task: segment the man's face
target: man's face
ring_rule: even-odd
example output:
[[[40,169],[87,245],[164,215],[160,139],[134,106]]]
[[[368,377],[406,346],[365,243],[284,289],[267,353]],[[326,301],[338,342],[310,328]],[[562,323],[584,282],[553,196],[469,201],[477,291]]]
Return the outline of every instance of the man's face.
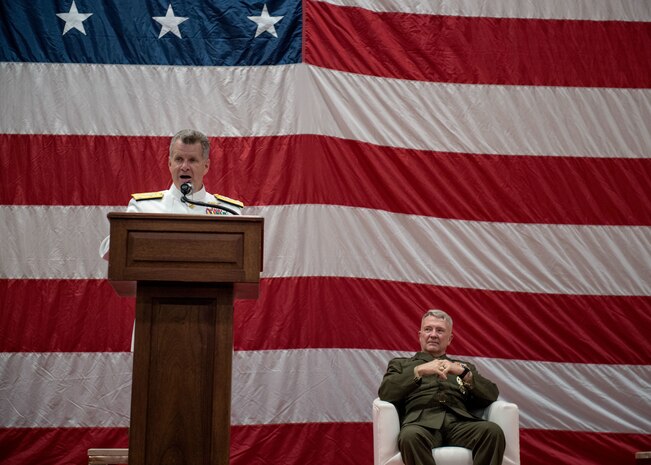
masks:
[[[445,320],[430,316],[429,316],[422,320],[421,328],[419,332],[419,339],[422,351],[427,352],[434,356],[439,356],[445,354],[446,350],[452,339],[452,332]]]
[[[179,189],[183,183],[191,182],[193,187],[193,191],[199,191],[203,186],[203,177],[208,171],[210,162],[209,158],[203,158],[201,143],[189,144],[184,144],[181,140],[177,140],[174,144],[168,164],[174,185]]]

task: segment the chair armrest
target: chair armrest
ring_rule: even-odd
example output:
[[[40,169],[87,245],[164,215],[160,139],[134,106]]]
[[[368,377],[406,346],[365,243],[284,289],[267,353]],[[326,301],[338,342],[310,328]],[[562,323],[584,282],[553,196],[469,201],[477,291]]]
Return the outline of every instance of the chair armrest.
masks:
[[[520,465],[519,421],[519,407],[515,404],[500,400],[497,400],[484,410],[483,418],[491,421],[499,425],[502,429],[504,433],[506,441],[506,447],[504,455],[503,465]]]
[[[389,402],[383,401],[377,398],[373,402],[373,410],[372,414],[373,420],[373,436],[374,458],[374,465],[382,465],[399,452],[398,447],[398,437],[400,430],[400,423],[398,414],[394,405]]]

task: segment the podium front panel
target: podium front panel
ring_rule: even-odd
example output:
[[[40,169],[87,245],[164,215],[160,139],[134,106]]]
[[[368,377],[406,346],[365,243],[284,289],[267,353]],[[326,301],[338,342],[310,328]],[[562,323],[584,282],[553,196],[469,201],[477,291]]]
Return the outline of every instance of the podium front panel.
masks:
[[[258,283],[262,264],[263,218],[252,216],[207,216],[129,213],[110,213],[111,237],[109,268],[109,279],[113,281],[154,281]]]

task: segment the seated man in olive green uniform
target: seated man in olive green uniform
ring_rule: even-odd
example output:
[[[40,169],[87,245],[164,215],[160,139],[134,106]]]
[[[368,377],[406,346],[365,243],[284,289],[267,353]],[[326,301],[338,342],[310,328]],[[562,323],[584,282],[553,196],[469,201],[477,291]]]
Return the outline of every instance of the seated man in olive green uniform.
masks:
[[[480,375],[473,364],[450,358],[445,353],[452,339],[452,318],[442,310],[430,310],[423,316],[419,333],[421,351],[410,358],[395,358],[390,361],[379,390],[379,399],[395,404],[401,418],[401,428],[398,440],[399,450],[406,465],[435,465],[432,449],[441,446],[456,446],[471,449],[474,465],[501,465],[505,447],[504,433],[498,425],[474,415],[472,411],[486,407],[498,398],[499,391],[494,383]]]

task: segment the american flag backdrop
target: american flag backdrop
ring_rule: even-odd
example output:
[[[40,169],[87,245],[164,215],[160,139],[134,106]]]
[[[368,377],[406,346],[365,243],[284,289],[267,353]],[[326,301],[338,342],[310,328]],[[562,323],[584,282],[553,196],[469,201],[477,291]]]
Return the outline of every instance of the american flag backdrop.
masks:
[[[372,461],[371,405],[389,358],[418,350],[417,328],[427,308],[444,308],[456,319],[451,354],[471,360],[500,387],[502,398],[520,405],[522,464],[633,465],[635,452],[651,448],[651,1],[635,0],[0,0],[0,464],[84,464],[88,447],[128,447],[134,300],[117,296],[106,279],[107,265],[98,255],[99,243],[108,232],[107,212],[124,210],[131,193],[166,189],[170,183],[166,160],[170,135],[187,126],[207,132],[213,143],[211,168],[205,179],[208,190],[244,201],[247,213],[265,217],[264,264],[259,300],[235,302],[231,463],[235,465],[370,465]]]

